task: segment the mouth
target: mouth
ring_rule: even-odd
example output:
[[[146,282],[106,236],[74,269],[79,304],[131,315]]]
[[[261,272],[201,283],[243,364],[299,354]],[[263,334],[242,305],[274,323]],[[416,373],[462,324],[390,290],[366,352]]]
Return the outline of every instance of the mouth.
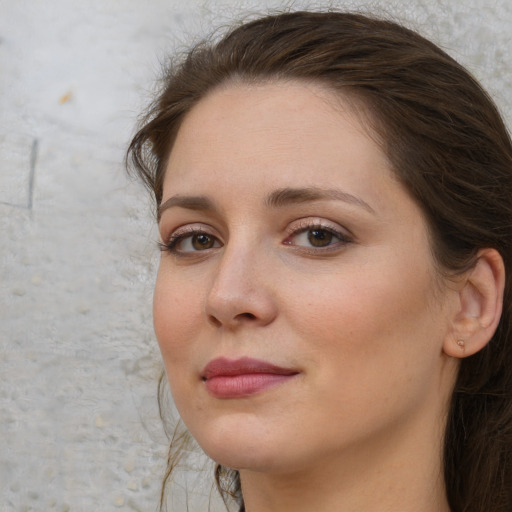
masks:
[[[217,398],[239,398],[248,397],[280,384],[285,383],[300,373],[295,369],[279,367],[264,361],[248,358],[242,358],[234,360],[223,358],[217,358],[208,363],[201,373],[201,378],[210,394]]]

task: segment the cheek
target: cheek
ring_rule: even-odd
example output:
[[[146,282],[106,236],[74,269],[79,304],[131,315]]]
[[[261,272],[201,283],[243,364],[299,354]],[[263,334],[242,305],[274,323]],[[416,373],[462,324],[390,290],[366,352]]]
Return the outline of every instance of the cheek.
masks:
[[[168,375],[176,367],[187,361],[190,353],[193,349],[194,334],[199,331],[201,324],[202,300],[201,290],[188,286],[161,269],[158,274],[153,299],[153,317],[155,333],[158,341]]]
[[[348,382],[361,382],[360,377],[366,377],[368,382],[383,377],[382,367],[392,369],[401,377],[408,378],[414,370],[413,365],[429,358],[429,350],[432,357],[437,353],[434,344],[437,322],[428,305],[433,292],[431,276],[424,267],[389,265],[367,266],[357,269],[351,268],[349,272],[314,281],[301,291],[291,291],[290,296],[295,301],[292,310],[295,324],[308,341],[308,350],[312,359],[320,358],[327,361],[333,373],[339,375],[342,370]],[[308,297],[307,302],[300,303],[300,297]]]
[[[432,384],[437,368],[440,350],[434,344],[438,320],[427,305],[431,292],[430,279],[425,273],[390,271],[371,272],[367,267],[364,272],[352,272],[321,283],[317,280],[300,293],[290,293],[290,297],[307,296],[309,301],[301,306],[300,299],[294,299],[293,322],[303,341],[302,347],[308,362],[307,368],[313,384],[307,389],[313,403],[319,404],[311,414],[313,422],[325,424],[324,435],[332,439],[345,438],[339,432],[349,435],[355,431],[361,435],[390,424],[399,418],[406,418],[416,408],[430,400]],[[330,419],[329,424],[325,422],[326,413]]]

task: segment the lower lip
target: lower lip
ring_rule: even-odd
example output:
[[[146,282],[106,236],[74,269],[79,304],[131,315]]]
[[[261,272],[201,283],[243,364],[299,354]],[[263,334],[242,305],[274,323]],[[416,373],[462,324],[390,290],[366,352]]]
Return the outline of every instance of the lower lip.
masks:
[[[210,378],[205,381],[206,388],[210,394],[217,398],[239,398],[248,397],[267,389],[283,383],[293,378],[297,374],[286,375],[262,373],[255,373],[253,374],[245,374],[233,376],[218,376]]]

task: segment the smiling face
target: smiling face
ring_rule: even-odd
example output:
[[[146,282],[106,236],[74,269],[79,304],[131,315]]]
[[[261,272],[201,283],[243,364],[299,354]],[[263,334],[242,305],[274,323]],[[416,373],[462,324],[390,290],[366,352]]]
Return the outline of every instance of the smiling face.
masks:
[[[441,350],[448,332],[456,294],[439,285],[422,212],[392,174],[386,157],[351,110],[332,93],[319,86],[279,82],[274,84],[225,86],[201,100],[185,118],[172,149],[165,178],[159,227],[164,247],[154,297],[154,324],[174,399],[184,421],[194,437],[213,459],[232,468],[272,472],[300,471],[327,460],[363,460],[366,452],[372,456],[406,447],[407,456],[414,456],[414,448],[439,438],[456,368]]]

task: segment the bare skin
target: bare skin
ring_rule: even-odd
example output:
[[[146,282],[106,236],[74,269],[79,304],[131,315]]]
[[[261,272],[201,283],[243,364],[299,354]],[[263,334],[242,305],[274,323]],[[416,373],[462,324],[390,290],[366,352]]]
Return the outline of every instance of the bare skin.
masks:
[[[432,259],[426,225],[420,209],[394,177],[385,156],[350,109],[329,91],[313,85],[276,83],[256,86],[228,85],[202,100],[187,116],[179,132],[168,162],[159,228],[164,246],[154,299],[155,328],[175,402],[188,429],[208,455],[223,465],[239,469],[247,512],[322,511],[363,512],[449,512],[442,471],[442,432],[459,360],[445,353],[446,344],[454,342],[454,321],[460,309],[460,287],[441,284]],[[240,397],[213,396],[202,371],[215,358],[234,360],[249,357],[295,371],[291,378]]]

